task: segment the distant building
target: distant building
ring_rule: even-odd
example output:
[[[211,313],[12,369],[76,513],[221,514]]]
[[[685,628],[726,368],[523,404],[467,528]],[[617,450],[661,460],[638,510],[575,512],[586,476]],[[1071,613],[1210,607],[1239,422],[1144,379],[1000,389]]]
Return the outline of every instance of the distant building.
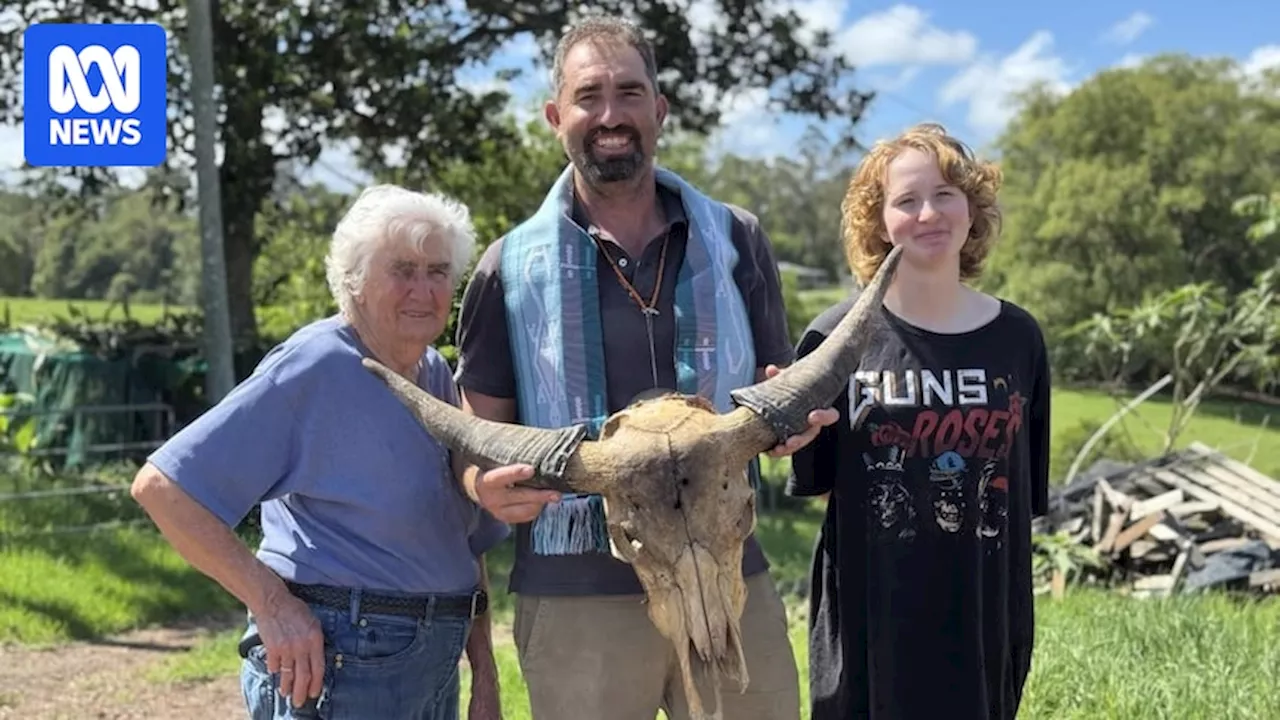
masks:
[[[830,274],[826,271],[818,268],[804,266],[785,261],[777,263],[780,274],[792,274],[797,280],[797,288],[803,290],[828,287],[833,284]]]

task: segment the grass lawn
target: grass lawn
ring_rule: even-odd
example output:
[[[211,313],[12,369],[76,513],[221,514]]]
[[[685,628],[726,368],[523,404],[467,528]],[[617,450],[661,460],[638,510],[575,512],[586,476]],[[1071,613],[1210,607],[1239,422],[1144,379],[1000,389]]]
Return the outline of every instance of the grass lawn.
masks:
[[[236,609],[238,605],[231,595],[189,568],[154,530],[134,528],[93,533],[44,536],[0,544],[0,646],[6,643],[42,644],[93,638],[135,627]]]
[[[1215,595],[1144,602],[1102,592],[1070,592],[1064,601],[1040,600],[1037,653],[1022,718],[1273,718],[1280,717],[1280,624],[1280,598],[1252,604]],[[186,567],[153,530],[118,530],[87,536],[67,535],[9,542],[0,547],[0,642],[40,643],[95,636],[134,626],[237,608],[233,600],[209,581]],[[784,591],[801,586],[820,517],[814,511],[778,513],[760,518],[760,534]],[[529,719],[526,693],[510,639],[511,599],[504,591],[511,550],[508,542],[492,558],[496,595],[494,602],[505,716],[509,720]],[[211,636],[191,652],[175,656],[148,671],[152,682],[174,682],[232,675],[237,669],[235,630]],[[792,637],[802,678],[807,674],[802,602],[792,595]]]
[[[1280,599],[1250,605],[1215,596],[1143,602],[1094,592],[1077,592],[1060,601],[1040,602],[1039,642],[1023,718],[1280,718]],[[4,535],[48,520],[12,501],[0,503],[0,643],[37,644],[91,638],[140,626],[237,609],[235,601],[213,583],[189,568],[151,528],[17,538]],[[1249,462],[1260,471],[1280,479],[1280,408],[1215,401],[1203,404],[1178,445],[1198,441]],[[803,621],[795,593],[804,589],[818,518],[813,510],[799,513],[768,513],[761,517],[760,534],[783,592],[793,597],[792,635],[803,679],[807,671]],[[1086,435],[1083,423],[1102,423],[1124,402],[1097,391],[1060,389],[1053,394],[1054,470],[1063,473]],[[155,681],[175,681],[235,673],[235,632],[212,636],[207,642],[153,670]],[[498,631],[505,715],[510,720],[528,719],[527,701],[510,638],[511,598],[499,590],[493,598]],[[1147,454],[1157,450],[1170,416],[1169,402],[1157,398],[1146,403],[1107,436],[1114,450],[1120,440]],[[65,301],[0,300],[0,314],[6,302],[15,325],[65,311]],[[511,546],[505,544],[491,559],[495,588],[505,588]],[[80,502],[56,515],[58,523],[91,522],[89,503]],[[160,306],[132,307],[134,318],[159,317]],[[94,317],[101,317],[107,303],[76,302]],[[775,478],[786,462],[765,461]]]
[[[1038,644],[1020,718],[1052,720],[1133,720],[1141,718],[1212,718],[1224,720],[1260,720],[1280,717],[1280,644],[1280,598],[1259,602],[1235,600],[1220,595],[1143,601],[1095,591],[1074,591],[1058,602],[1044,597],[1038,603]],[[231,675],[237,671],[236,632],[213,636],[196,649],[153,670],[152,679],[163,683]],[[501,603],[496,620],[499,640],[496,649],[505,720],[531,720],[527,694],[509,632],[511,614],[508,603]],[[806,704],[808,662],[802,604],[793,598],[791,604],[791,636],[800,674],[802,706]],[[462,683],[464,698],[469,694],[469,678],[464,661]]]
[[[1212,399],[1201,404],[1189,426],[1178,437],[1176,447],[1184,447],[1193,442],[1203,443],[1250,465],[1264,474],[1280,480],[1280,407],[1222,399]],[[1081,443],[1088,435],[1080,433],[1081,424],[1087,422],[1100,424],[1117,411],[1129,398],[1115,398],[1096,390],[1058,389],[1052,395],[1051,422],[1057,446],[1053,462],[1055,468],[1065,473],[1074,455],[1062,452],[1062,439],[1071,434],[1078,435]],[[1157,453],[1163,445],[1163,437],[1172,416],[1172,405],[1167,397],[1155,397],[1145,402],[1110,429],[1104,442],[1116,443],[1132,448],[1145,457]]]
[[[7,320],[10,325],[40,324],[57,317],[68,318],[73,307],[93,320],[123,320],[126,316],[122,305],[101,300],[74,300],[10,297],[0,297],[0,326]],[[164,314],[167,308],[159,304],[142,304],[130,303],[128,316],[143,324],[155,324]],[[167,310],[172,314],[185,309],[171,306]]]
[[[1280,717],[1280,645],[1273,640],[1280,635],[1280,598],[1253,607],[1216,596],[1153,602],[1094,592],[1078,592],[1056,602],[1045,598],[1039,604],[1038,644],[1020,718],[1052,720],[1134,720],[1140,718],[1203,718],[1251,720]],[[514,647],[508,643],[497,648],[505,720],[531,720],[525,687],[520,676]],[[791,634],[801,678],[802,717],[806,719],[808,662],[803,622],[794,611]],[[468,681],[464,671],[464,696]]]

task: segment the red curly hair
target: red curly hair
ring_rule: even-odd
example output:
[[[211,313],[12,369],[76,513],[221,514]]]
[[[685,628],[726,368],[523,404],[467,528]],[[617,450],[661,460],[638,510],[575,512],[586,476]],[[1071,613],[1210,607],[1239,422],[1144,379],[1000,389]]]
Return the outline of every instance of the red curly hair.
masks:
[[[963,191],[969,201],[971,222],[969,235],[960,252],[960,278],[965,281],[979,278],[986,258],[1000,231],[1003,218],[996,199],[1003,180],[1001,169],[993,163],[978,160],[964,143],[949,134],[941,124],[923,123],[911,128],[892,140],[878,142],[863,160],[851,179],[841,204],[843,245],[851,273],[865,286],[891,248],[883,219],[887,170],[890,163],[904,150],[915,149],[934,157],[945,181]]]

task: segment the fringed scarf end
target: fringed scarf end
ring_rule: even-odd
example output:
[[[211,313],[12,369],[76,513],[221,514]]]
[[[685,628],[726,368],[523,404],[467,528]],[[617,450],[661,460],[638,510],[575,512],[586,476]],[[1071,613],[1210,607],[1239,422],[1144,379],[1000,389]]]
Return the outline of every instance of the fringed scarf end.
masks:
[[[534,522],[531,534],[534,553],[540,555],[575,555],[610,552],[602,497],[596,495],[565,496],[559,502],[548,504]]]

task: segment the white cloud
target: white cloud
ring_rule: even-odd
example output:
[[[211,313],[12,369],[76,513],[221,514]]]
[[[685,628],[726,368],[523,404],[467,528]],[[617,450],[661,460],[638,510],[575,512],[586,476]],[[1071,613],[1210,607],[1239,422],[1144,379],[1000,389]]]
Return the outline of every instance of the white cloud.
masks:
[[[721,121],[711,140],[712,149],[746,155],[771,155],[782,151],[790,142],[780,131],[782,116],[768,107],[770,94],[768,88],[753,87],[722,95],[707,85],[692,96],[700,98],[707,108],[718,110]],[[794,11],[804,24],[796,37],[802,42],[811,42],[816,33],[821,31],[838,32],[846,0],[781,0],[776,7],[777,12]],[[725,27],[718,0],[693,0],[687,12],[692,42],[696,45],[702,44],[710,30]]]
[[[864,16],[840,32],[837,39],[837,46],[853,64],[861,68],[889,65],[957,65],[972,60],[977,50],[978,42],[974,35],[965,31],[945,31],[930,24],[928,14],[916,7],[909,5],[896,5],[888,9]]]
[[[798,35],[798,39],[806,43],[811,42],[816,31],[828,31],[834,34],[839,30],[843,20],[842,16],[846,5],[845,0],[784,0],[780,3],[781,11],[794,10],[804,23],[804,28]]]
[[[723,26],[722,17],[716,0],[692,0],[686,13],[686,17],[689,23],[691,40],[695,46],[702,45],[710,31]]]
[[[1014,96],[1040,82],[1046,82],[1054,91],[1065,92],[1071,87],[1067,79],[1070,71],[1065,60],[1053,53],[1053,35],[1046,31],[1039,31],[1030,36],[1021,46],[1003,58],[984,56],[947,81],[939,92],[939,100],[945,105],[968,103],[967,121],[975,131],[986,134],[994,134],[1004,127],[1017,111]]]
[[[1142,11],[1136,11],[1128,17],[1114,24],[1103,33],[1102,41],[1122,45],[1126,45],[1131,43],[1144,33],[1154,22],[1154,17]]]
[[[801,18],[802,26],[797,33],[797,38],[804,43],[811,42],[816,32],[825,30],[834,33],[840,29],[844,9],[846,5],[845,0],[780,0],[775,7],[778,14],[794,11]],[[691,40],[695,46],[701,45],[711,30],[725,28],[724,17],[720,7],[720,0],[691,0],[686,14],[691,30]],[[756,32],[764,32],[759,27]]]
[[[781,119],[779,115],[770,111],[767,106],[769,94],[764,88],[750,88],[723,96],[719,106],[721,113],[721,127],[714,132],[710,143],[715,150],[727,151],[743,155],[768,155],[781,151],[784,143],[777,130]]]
[[[1122,68],[1135,68],[1141,65],[1147,59],[1144,55],[1137,53],[1126,53],[1120,60],[1116,62],[1115,67]]]
[[[1274,68],[1280,67],[1280,45],[1269,45],[1255,48],[1241,65],[1242,72],[1249,77],[1259,77],[1264,71]]]

